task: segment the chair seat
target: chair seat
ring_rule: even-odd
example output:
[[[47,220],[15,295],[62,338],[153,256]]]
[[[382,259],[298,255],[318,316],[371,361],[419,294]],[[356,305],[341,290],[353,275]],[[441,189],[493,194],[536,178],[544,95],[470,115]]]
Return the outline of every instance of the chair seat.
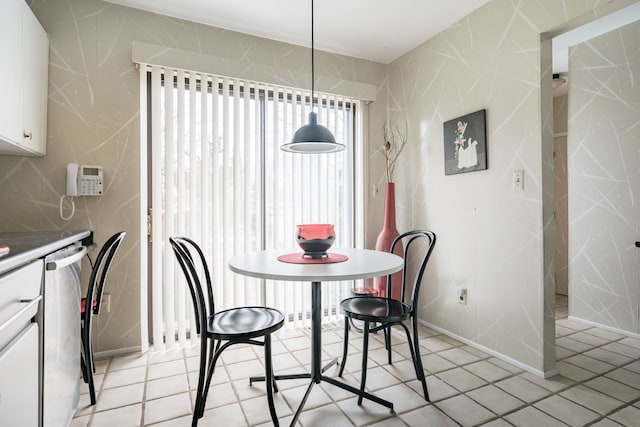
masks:
[[[411,313],[409,305],[397,300],[388,299],[384,297],[363,297],[354,297],[343,300],[340,305],[342,314],[353,319],[372,322],[399,322],[408,319]]]
[[[250,338],[263,336],[272,332],[280,328],[284,322],[284,315],[278,310],[266,307],[239,307],[218,312],[213,316],[209,317],[207,330],[209,334],[219,339],[228,340],[232,340],[235,338]]]
[[[81,306],[80,311],[81,313],[85,313],[86,307],[86,301],[87,299],[83,297],[81,300]],[[95,308],[97,304],[97,302],[98,301],[94,300],[92,302],[92,307]]]

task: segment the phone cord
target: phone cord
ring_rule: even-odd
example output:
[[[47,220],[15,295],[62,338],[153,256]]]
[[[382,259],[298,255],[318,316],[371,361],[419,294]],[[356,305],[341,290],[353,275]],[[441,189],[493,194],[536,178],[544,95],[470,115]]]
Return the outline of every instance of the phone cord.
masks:
[[[64,194],[60,197],[59,212],[60,218],[66,221],[70,220],[73,216],[75,212],[75,205],[73,197],[70,197],[71,201],[71,212],[69,216],[65,217],[63,213],[63,204],[64,200],[67,196]]]

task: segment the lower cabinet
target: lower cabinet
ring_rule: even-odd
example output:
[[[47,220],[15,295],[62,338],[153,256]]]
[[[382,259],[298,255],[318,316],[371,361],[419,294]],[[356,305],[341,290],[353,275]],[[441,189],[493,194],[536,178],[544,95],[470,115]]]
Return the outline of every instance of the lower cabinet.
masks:
[[[38,362],[38,323],[32,323],[27,327],[6,347],[0,351],[0,402],[0,418],[2,425],[11,426],[37,427],[39,421]]]

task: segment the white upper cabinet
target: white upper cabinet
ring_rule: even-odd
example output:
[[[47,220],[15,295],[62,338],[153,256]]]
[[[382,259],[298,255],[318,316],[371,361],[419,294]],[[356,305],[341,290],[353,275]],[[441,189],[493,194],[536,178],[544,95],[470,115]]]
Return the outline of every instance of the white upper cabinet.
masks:
[[[48,87],[48,63],[49,43],[47,35],[30,8],[25,4],[23,8],[23,44],[22,55],[23,85],[22,96],[23,100],[22,111],[22,140],[25,147],[41,155],[46,154],[46,134]]]
[[[0,70],[0,91],[3,95],[0,99],[0,140],[9,141],[17,145],[21,140],[22,94],[22,77],[21,73],[22,63],[22,18],[23,0],[8,0],[2,2],[0,17],[0,56],[2,63]]]
[[[48,50],[49,44],[47,35],[28,5],[22,0],[2,0],[0,8],[0,56],[2,63],[0,70],[0,91],[3,95],[0,99],[0,154],[35,156],[42,156],[46,154],[47,87],[48,81]]]

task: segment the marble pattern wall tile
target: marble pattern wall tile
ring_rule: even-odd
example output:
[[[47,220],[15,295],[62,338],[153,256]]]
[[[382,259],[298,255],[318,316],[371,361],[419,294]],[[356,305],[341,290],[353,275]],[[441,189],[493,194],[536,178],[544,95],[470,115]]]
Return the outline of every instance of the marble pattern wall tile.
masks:
[[[636,334],[640,333],[639,310],[640,300],[639,251],[633,243],[640,240],[640,140],[638,125],[640,114],[640,43],[639,38],[640,22],[636,22],[578,45],[570,49],[569,112],[569,136],[568,141],[570,186],[569,199],[569,294],[570,298],[569,315]]]
[[[554,126],[554,178],[555,228],[554,241],[555,249],[555,281],[556,293],[568,296],[568,203],[567,152],[568,96],[564,95],[553,98]]]
[[[541,34],[564,25],[568,21],[597,15],[606,2],[597,1],[583,2],[563,1],[513,2],[506,0],[494,0],[391,64],[389,78],[389,114],[392,120],[409,122],[410,145],[401,159],[396,186],[399,230],[427,227],[437,233],[438,241],[428,272],[420,307],[420,317],[431,324],[504,355],[540,372],[553,373],[555,356],[553,352],[553,145],[550,50],[541,50]],[[487,112],[488,170],[444,176],[443,122],[484,108]],[[524,169],[524,192],[511,191],[512,170]],[[458,304],[454,295],[459,287],[468,289],[468,305]]]
[[[365,106],[365,242],[371,248],[382,223],[384,164],[378,148],[382,143],[381,126],[386,121],[409,122],[409,145],[401,157],[396,182],[398,226],[401,230],[424,227],[435,231],[439,238],[429,270],[421,307],[421,318],[454,334],[484,346],[535,370],[546,370],[543,339],[549,339],[549,260],[543,256],[544,237],[549,230],[546,210],[552,198],[544,187],[544,171],[551,170],[548,149],[541,148],[542,124],[550,126],[549,110],[541,118],[541,83],[550,79],[547,60],[541,61],[540,34],[576,19],[585,20],[628,0],[609,0],[514,2],[507,0],[494,0],[388,66],[318,51],[316,72],[321,81],[323,76],[369,83],[378,87],[377,101]],[[42,159],[0,156],[0,226],[3,230],[95,228],[98,244],[120,228],[128,231],[111,284],[113,313],[97,319],[97,351],[140,346],[140,247],[140,202],[138,74],[132,66],[130,52],[132,40],[182,49],[246,62],[246,76],[259,78],[260,73],[271,73],[287,85],[307,87],[310,65],[308,49],[157,15],[96,0],[50,0],[29,2],[51,38],[50,57],[48,155]],[[442,121],[487,107],[489,167],[487,171],[444,177]],[[58,200],[64,189],[65,165],[72,161],[104,165],[107,185],[103,198],[78,198],[76,217],[67,223],[58,217]],[[525,170],[525,191],[520,193],[510,190],[512,169]],[[455,287],[469,288],[468,305],[455,302]],[[375,196],[370,191],[374,183],[383,190]]]
[[[108,292],[112,294],[111,313],[99,315],[95,323],[95,351],[114,351],[138,348],[141,343],[140,298],[141,290],[139,253],[147,241],[140,241],[140,196],[140,149],[139,75],[131,60],[132,40],[182,49],[245,63],[245,76],[259,79],[265,72],[285,85],[310,87],[310,49],[162,16],[97,0],[49,0],[29,2],[50,39],[48,122],[48,152],[45,158],[0,157],[0,230],[91,229],[95,231],[95,241],[100,245],[112,234],[121,230],[128,231],[109,277]],[[105,177],[105,196],[76,198],[76,213],[71,221],[63,221],[58,214],[58,201],[65,189],[66,164],[70,162],[103,165]],[[386,75],[386,65],[317,51],[316,70],[318,78],[342,79],[382,86]],[[385,115],[385,91],[380,91],[377,100],[364,108],[376,123]],[[83,266],[87,283],[89,263]]]

